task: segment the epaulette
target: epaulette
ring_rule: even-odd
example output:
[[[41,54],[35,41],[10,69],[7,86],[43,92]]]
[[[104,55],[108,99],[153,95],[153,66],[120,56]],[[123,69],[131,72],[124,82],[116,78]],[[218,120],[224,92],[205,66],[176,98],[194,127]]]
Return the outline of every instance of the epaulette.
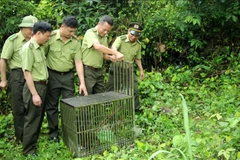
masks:
[[[123,40],[127,38],[127,36],[125,35],[123,35],[119,37],[121,38],[119,39]]]
[[[16,39],[18,37],[18,33],[11,35],[8,39],[12,41]]]
[[[29,48],[32,49],[33,47],[33,43],[30,42],[29,44]]]
[[[55,30],[51,32],[51,36],[56,35],[57,34],[57,30]]]
[[[76,35],[72,35],[74,36],[72,37],[78,41],[80,40]]]

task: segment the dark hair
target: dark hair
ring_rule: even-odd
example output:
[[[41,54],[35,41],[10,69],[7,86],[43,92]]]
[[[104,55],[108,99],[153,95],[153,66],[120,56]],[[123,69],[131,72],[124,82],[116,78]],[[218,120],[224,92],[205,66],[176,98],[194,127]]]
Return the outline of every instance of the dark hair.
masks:
[[[40,22],[36,22],[33,27],[33,34],[35,34],[39,31],[42,33],[48,32],[52,32],[52,27],[49,23],[42,21],[38,21]]]
[[[62,24],[67,26],[68,27],[74,28],[78,28],[78,23],[77,19],[73,16],[68,16],[66,17],[65,17],[62,23]]]
[[[99,21],[102,25],[104,22],[106,22],[111,26],[113,26],[113,18],[108,15],[105,15],[101,17]]]

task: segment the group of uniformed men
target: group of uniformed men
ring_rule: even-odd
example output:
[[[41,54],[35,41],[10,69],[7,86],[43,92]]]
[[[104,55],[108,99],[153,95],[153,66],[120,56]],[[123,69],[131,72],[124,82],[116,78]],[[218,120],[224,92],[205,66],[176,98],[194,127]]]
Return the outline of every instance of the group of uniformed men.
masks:
[[[141,35],[143,28],[139,23],[133,22],[129,24],[128,34],[117,37],[111,48],[108,48],[108,33],[113,29],[113,18],[107,15],[102,16],[96,26],[86,31],[82,44],[75,35],[78,27],[78,20],[73,16],[66,16],[59,29],[52,31],[52,27],[48,22],[40,21],[35,17],[30,15],[23,18],[19,26],[22,30],[12,35],[6,40],[2,50],[0,62],[0,69],[1,77],[0,86],[3,90],[9,88],[11,100],[12,113],[13,113],[16,142],[23,144],[23,153],[26,157],[27,155],[36,156],[37,146],[37,142],[39,135],[45,112],[46,112],[49,131],[49,139],[55,142],[59,142],[58,121],[58,106],[59,98],[68,98],[73,97],[75,92],[74,81],[74,66],[80,81],[79,93],[85,96],[91,94],[100,93],[113,90],[113,75],[110,71],[106,90],[105,88],[103,72],[103,60],[109,60],[113,63],[117,61],[126,61],[131,62],[135,61],[140,71],[140,79],[144,80],[144,74],[141,59],[141,45],[138,39]],[[139,110],[139,101],[137,85],[137,79],[135,74],[134,81],[135,110]],[[7,77],[7,67],[10,71],[8,79]]]

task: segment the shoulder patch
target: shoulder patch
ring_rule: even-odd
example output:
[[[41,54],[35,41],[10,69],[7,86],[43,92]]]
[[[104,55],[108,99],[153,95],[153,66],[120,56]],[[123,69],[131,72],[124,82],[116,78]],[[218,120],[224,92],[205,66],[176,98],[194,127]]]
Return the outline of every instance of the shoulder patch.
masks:
[[[29,44],[29,48],[32,49],[33,47],[33,43],[30,42]]]
[[[123,40],[127,38],[127,36],[125,35],[123,35],[119,37],[121,38],[119,39]]]
[[[8,39],[12,41],[16,39],[18,37],[18,33],[11,35]]]

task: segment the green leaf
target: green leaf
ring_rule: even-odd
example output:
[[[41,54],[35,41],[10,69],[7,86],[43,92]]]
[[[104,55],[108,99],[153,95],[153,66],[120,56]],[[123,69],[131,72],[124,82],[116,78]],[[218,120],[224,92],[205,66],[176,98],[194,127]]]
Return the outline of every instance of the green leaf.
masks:
[[[114,134],[111,130],[102,130],[98,132],[97,137],[100,141],[101,143],[105,143],[109,142],[112,143],[116,142],[116,138]]]
[[[145,144],[144,143],[137,140],[135,140],[136,145],[137,143],[137,148],[140,149],[144,149],[145,148]]]
[[[219,122],[219,125],[223,127],[226,127],[230,124],[227,122]]]
[[[232,15],[232,20],[235,22],[237,22],[238,18],[237,16]]]

